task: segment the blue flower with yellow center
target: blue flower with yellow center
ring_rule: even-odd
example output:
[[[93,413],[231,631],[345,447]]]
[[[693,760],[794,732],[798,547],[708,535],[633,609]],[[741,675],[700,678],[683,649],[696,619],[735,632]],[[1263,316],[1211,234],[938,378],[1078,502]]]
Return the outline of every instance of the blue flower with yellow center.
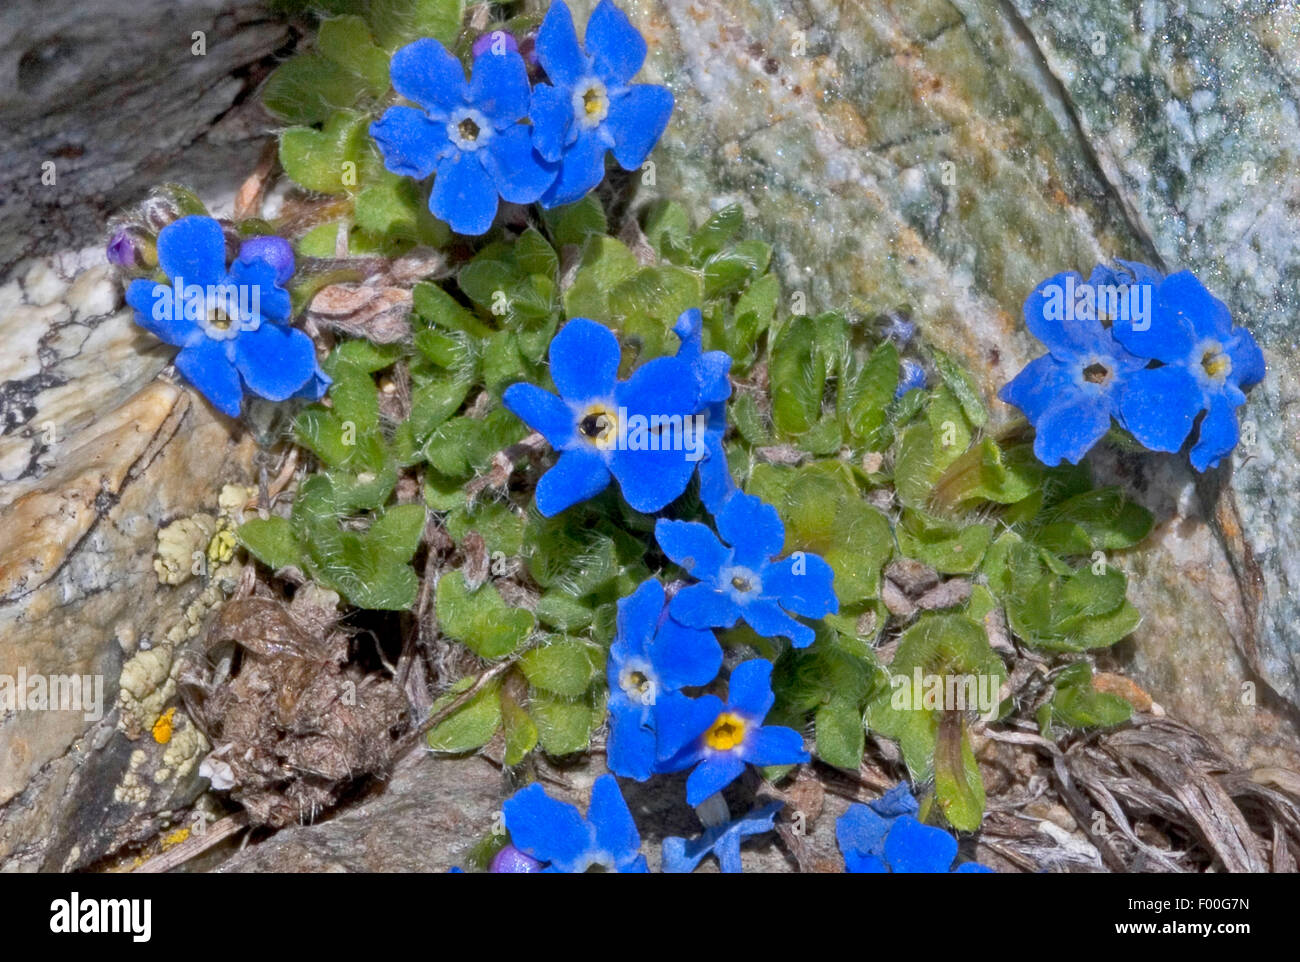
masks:
[[[534,87],[530,114],[534,145],[542,158],[559,164],[559,174],[541,201],[548,208],[577,201],[604,179],[604,158],[608,150],[626,171],[639,168],[664,131],[673,108],[673,96],[665,86],[630,83],[646,59],[646,42],[626,17],[610,0],[603,0],[592,13],[586,28],[585,46],[580,46],[570,10],[563,1],[550,6],[537,36],[535,53],[549,80]]]
[[[530,128],[521,122],[529,112],[530,92],[526,66],[518,53],[502,44],[475,57],[468,83],[461,63],[436,40],[423,38],[398,50],[393,56],[389,75],[398,94],[420,106],[392,105],[370,129],[389,171],[420,180],[435,175],[428,209],[458,233],[477,236],[490,229],[498,207],[498,197],[520,204],[536,202],[556,178],[556,166],[545,163],[533,149]]]
[[[698,411],[698,387],[690,363],[672,356],[654,359],[641,366],[626,382],[616,379],[621,356],[618,341],[608,328],[582,317],[568,322],[550,343],[549,354],[551,375],[560,396],[528,383],[511,384],[502,395],[506,407],[544,437],[561,454],[557,463],[540,480],[535,493],[539,512],[548,517],[604,491],[612,477],[617,480],[626,502],[640,512],[659,511],[683,493],[696,467],[685,444],[685,425]]]
[[[607,745],[607,765],[613,773],[645,782],[653,772],[656,758],[656,707],[661,696],[689,687],[708,685],[716,676],[722,661],[722,650],[712,632],[685,627],[668,617],[664,587],[656,579],[644,581],[632,594],[618,602],[617,633],[607,661],[610,732]]]
[[[582,873],[593,870],[623,873],[643,873],[648,871],[646,860],[640,852],[640,836],[614,776],[606,774],[596,779],[592,786],[590,806],[585,818],[574,805],[552,799],[537,782],[521,789],[503,803],[504,822],[514,847],[529,857],[544,864],[543,873]]]
[[[849,873],[948,873],[957,854],[958,844],[954,837],[941,829],[923,824],[915,817],[920,807],[906,785],[900,783],[879,799],[866,804],[852,804],[836,822],[836,839]],[[953,871],[960,873],[990,873],[995,870],[976,862],[966,862]]]
[[[292,250],[283,238],[265,237],[244,241],[234,262],[227,267],[225,235],[220,224],[211,217],[191,214],[163,227],[157,238],[158,265],[170,283],[165,284],[142,278],[132,281],[126,292],[126,301],[134,310],[135,322],[165,342],[181,348],[174,361],[177,370],[219,410],[233,417],[240,415],[245,391],[274,402],[296,397],[320,398],[330,383],[317,364],[314,344],[306,334],[288,326],[291,310],[289,292],[282,287],[295,270]]]
[[[699,581],[679,591],[669,606],[673,618],[694,628],[731,627],[742,618],[755,632],[765,637],[785,636],[801,649],[812,643],[815,636],[813,629],[795,620],[790,613],[816,619],[839,611],[833,584],[834,571],[823,558],[800,551],[780,561],[771,560],[784,548],[785,528],[775,509],[755,496],[738,492],[727,499],[715,517],[718,535],[699,522],[661,520],[656,523],[655,536],[664,553]]]
[[[1178,452],[1189,436],[1196,418],[1204,412],[1189,459],[1198,472],[1213,468],[1237,445],[1239,434],[1236,410],[1246,402],[1245,391],[1264,379],[1265,365],[1263,354],[1249,330],[1233,324],[1228,307],[1208,292],[1192,273],[1183,270],[1159,281],[1149,318],[1119,317],[1113,324],[1114,337],[1132,353],[1162,363],[1132,373],[1120,396],[1120,410],[1125,427],[1149,450]]]
[[[659,772],[673,773],[694,767],[687,780],[687,802],[695,807],[722,790],[743,773],[746,764],[761,766],[796,764],[810,761],[800,733],[788,727],[762,724],[774,702],[770,681],[773,664],[763,659],[753,659],[738,665],[731,671],[727,703],[712,694],[693,699],[679,692],[661,697],[657,712]]]
[[[1053,466],[1065,460],[1075,464],[1106,434],[1118,413],[1119,399],[1129,377],[1145,365],[1145,361],[1126,350],[1102,324],[1094,307],[1075,298],[1075,291],[1087,291],[1089,287],[1077,272],[1064,272],[1041,283],[1024,303],[1024,318],[1029,329],[1048,349],[1048,353],[1031,362],[999,392],[999,398],[1020,408],[1035,428],[1034,453],[1042,463]]]

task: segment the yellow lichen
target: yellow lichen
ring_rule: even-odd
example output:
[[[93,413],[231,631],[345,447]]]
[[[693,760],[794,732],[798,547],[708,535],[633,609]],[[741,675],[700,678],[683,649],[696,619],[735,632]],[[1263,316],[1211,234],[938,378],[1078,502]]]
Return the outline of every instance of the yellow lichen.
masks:
[[[152,728],[152,734],[155,741],[160,744],[166,744],[171,740],[173,729],[173,719],[177,709],[173,706],[165,711],[155,722]]]

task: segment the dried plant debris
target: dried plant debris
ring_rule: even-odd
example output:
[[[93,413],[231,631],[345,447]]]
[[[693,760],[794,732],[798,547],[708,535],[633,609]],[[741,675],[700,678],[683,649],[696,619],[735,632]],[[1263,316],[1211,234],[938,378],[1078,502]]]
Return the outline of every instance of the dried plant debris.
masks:
[[[407,701],[399,686],[383,673],[363,671],[349,656],[351,636],[338,622],[338,595],[308,584],[288,603],[266,596],[229,601],[208,636],[202,663],[189,665],[183,677],[189,708],[215,747],[203,764],[203,772],[217,789],[229,789],[232,799],[244,807],[252,824],[278,827],[311,820],[336,803],[351,785],[368,776],[384,777],[389,770],[396,741],[408,723]]]

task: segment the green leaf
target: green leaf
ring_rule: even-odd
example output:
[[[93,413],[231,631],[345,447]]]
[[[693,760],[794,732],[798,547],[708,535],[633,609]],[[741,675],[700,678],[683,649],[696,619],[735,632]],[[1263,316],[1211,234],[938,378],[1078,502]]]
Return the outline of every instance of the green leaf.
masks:
[[[302,552],[290,523],[287,519],[274,516],[266,519],[253,518],[243,523],[237,533],[242,544],[257,558],[273,570],[302,565]]]
[[[590,237],[584,247],[583,255],[572,285],[564,294],[565,313],[570,317],[607,318],[610,312],[609,294],[619,282],[637,270],[639,265],[634,254],[617,239],[602,235]]]
[[[426,513],[424,504],[404,504],[390,507],[373,523],[367,534],[367,541],[386,554],[403,562],[409,561],[417,549],[425,527]]]
[[[1043,706],[1044,713],[1040,715],[1040,728],[1047,730],[1055,723],[1070,728],[1113,727],[1130,720],[1134,708],[1126,699],[1110,693],[1097,691],[1092,685],[1092,667],[1086,662],[1075,662],[1057,674],[1054,683],[1055,691],[1050,702]]]
[[[603,715],[603,704],[594,705],[592,693],[576,698],[570,698],[539,690],[532,693],[529,704],[530,714],[536,724],[540,743],[544,751],[551,755],[561,756],[584,750],[589,746],[592,732]]]
[[[929,516],[922,512],[909,508],[903,510],[901,522],[896,530],[899,549],[904,556],[917,560],[947,574],[967,574],[975,571],[992,539],[992,529],[986,524],[951,522]]]
[[[462,571],[453,571],[443,576],[438,583],[436,594],[436,612],[442,632],[462,642],[481,657],[492,659],[509,655],[525,641],[535,626],[535,617],[529,611],[508,607],[492,584],[484,584],[473,592],[468,591]]]
[[[267,109],[281,120],[290,124],[311,125],[323,122],[336,111],[354,106],[367,89],[363,78],[318,53],[307,53],[289,59],[276,68],[267,81],[262,93],[262,100]]]
[[[987,423],[988,417],[979,388],[970,374],[941,350],[933,349],[933,360],[944,382],[960,404],[962,412],[973,427],[982,427]]]
[[[539,621],[560,631],[568,632],[577,631],[589,626],[593,620],[593,612],[589,606],[561,591],[548,591],[540,598],[536,611]]]
[[[430,324],[448,331],[461,331],[477,337],[485,337],[492,331],[441,287],[429,282],[419,282],[413,290],[413,307],[417,315]]]
[[[1118,487],[1106,487],[1074,495],[1054,506],[1043,510],[1033,523],[1029,536],[1043,547],[1065,554],[1081,554],[1093,550],[1124,550],[1141,542],[1151,531],[1154,521],[1152,515],[1142,507],[1126,499]],[[1082,532],[1082,544],[1076,532]]]
[[[354,173],[359,162],[364,136],[366,117],[350,111],[339,110],[329,117],[323,129],[319,131],[309,127],[290,127],[280,134],[279,157],[287,175],[306,189],[328,194],[346,193],[349,187],[345,182],[345,176],[350,170]]]
[[[520,268],[527,273],[554,277],[559,267],[559,260],[555,251],[540,232],[535,228],[529,227],[515,240],[515,258]]]
[[[389,87],[389,56],[373,43],[366,22],[359,16],[350,15],[327,19],[320,24],[315,47],[321,54],[358,77],[367,91],[375,95],[383,94]]]
[[[501,699],[503,727],[505,740],[504,763],[507,767],[517,766],[538,743],[538,729],[530,716],[510,698],[503,694]]]
[[[390,51],[420,38],[431,37],[448,47],[452,46],[460,31],[463,14],[463,0],[371,0],[365,15],[381,45]]]
[[[982,820],[986,798],[980,771],[965,730],[965,720],[960,714],[944,711],[939,726],[934,758],[935,788],[937,800],[949,824],[959,831],[973,832],[978,829]]]
[[[796,436],[808,430],[820,419],[826,379],[825,365],[815,350],[815,336],[812,324],[803,319],[796,319],[783,330],[772,352],[768,379],[772,387],[772,416],[776,428],[787,436]]]
[[[568,245],[584,245],[589,235],[603,235],[607,233],[607,219],[600,201],[592,194],[588,194],[581,200],[575,203],[543,211],[543,216],[550,226],[551,232],[557,246],[562,247]]]
[[[695,233],[691,246],[693,256],[697,262],[702,262],[718,252],[733,238],[743,224],[743,210],[739,204],[732,204],[720,210],[709,218]]]
[[[873,447],[882,443],[881,432],[887,422],[887,412],[897,387],[899,375],[899,355],[893,343],[886,340],[875,349],[861,368],[849,376],[846,386],[842,388],[839,401],[846,429],[855,440]]]
[[[427,744],[432,750],[454,753],[472,752],[488,743],[502,723],[502,711],[499,681],[486,686],[461,708],[431,730],[427,737]],[[431,713],[435,713],[445,708],[473,683],[473,679],[465,678],[432,705]]]
[[[865,731],[861,708],[855,703],[841,699],[834,699],[817,710],[815,718],[816,749],[818,757],[828,764],[856,772],[860,767],[865,744]]]
[[[447,514],[446,523],[447,532],[459,543],[470,531],[476,531],[482,536],[489,552],[513,556],[520,552],[523,541],[524,521],[508,504],[494,501],[483,501],[471,506],[459,505]]]
[[[593,647],[577,638],[562,638],[553,642],[530,649],[520,657],[521,670],[534,687],[556,694],[572,697],[580,696],[586,691],[600,666],[600,661]]]

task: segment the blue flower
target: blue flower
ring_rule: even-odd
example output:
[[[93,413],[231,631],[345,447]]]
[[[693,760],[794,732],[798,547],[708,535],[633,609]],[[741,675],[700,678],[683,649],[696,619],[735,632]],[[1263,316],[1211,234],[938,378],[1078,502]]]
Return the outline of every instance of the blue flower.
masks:
[[[539,784],[534,783],[515,793],[503,806],[505,826],[515,847],[527,855],[545,864],[544,872],[582,873],[595,866],[617,873],[643,873],[648,871],[646,860],[640,853],[640,837],[614,776],[606,774],[596,779],[592,786],[589,812],[585,819],[574,805],[551,799]]]
[[[471,81],[467,82],[461,63],[436,40],[425,38],[399,49],[393,56],[389,73],[396,91],[422,109],[402,105],[392,106],[370,128],[389,171],[420,180],[435,174],[428,209],[462,235],[480,235],[490,228],[498,207],[498,196],[516,204],[537,201],[557,176],[554,165],[546,165],[533,149],[529,127],[519,122],[528,114],[530,95],[526,66],[518,53],[502,46],[474,58]]]
[[[708,685],[721,668],[722,650],[712,632],[684,627],[667,615],[665,592],[659,581],[651,578],[618,602],[617,633],[607,661],[609,692],[610,733],[607,746],[607,765],[613,773],[645,782],[653,772],[656,759],[655,707],[661,696],[687,687]]]
[[[675,443],[671,429],[657,430],[653,426],[675,422],[679,427],[699,409],[695,376],[689,363],[674,357],[657,358],[641,366],[627,381],[617,381],[620,353],[618,341],[609,329],[583,317],[571,320],[553,339],[549,351],[551,375],[560,397],[528,383],[512,384],[503,394],[504,405],[538,432],[561,454],[558,462],[538,482],[536,497],[539,512],[548,517],[601,492],[614,476],[628,504],[640,512],[657,512],[683,493],[695,468],[683,443]]]
[[[701,836],[689,841],[679,837],[666,837],[662,845],[663,872],[668,873],[690,873],[710,852],[717,857],[722,872],[727,874],[742,873],[740,846],[744,838],[773,831],[776,813],[783,807],[783,802],[775,801],[755,809],[740,818],[715,826],[708,827]]]
[[[680,342],[677,357],[689,362],[696,377],[700,402],[704,405],[705,429],[703,444],[705,454],[698,464],[701,500],[709,512],[716,515],[724,503],[737,489],[730,472],[722,442],[727,426],[725,401],[732,394],[729,374],[732,358],[724,351],[702,351],[702,316],[699,309],[693,308],[681,313],[674,327]]]
[[[603,0],[593,11],[587,25],[584,50],[579,44],[571,13],[565,3],[556,1],[549,9],[537,36],[536,53],[550,83],[540,83],[533,89],[531,111],[534,145],[545,160],[561,164],[558,176],[542,198],[543,207],[552,207],[577,201],[603,180],[605,152],[610,151],[625,171],[639,168],[665,129],[673,107],[673,95],[665,86],[629,83],[646,59],[646,42],[611,0]]]
[[[852,873],[947,873],[957,853],[957,841],[942,829],[924,825],[915,817],[919,806],[907,786],[901,783],[872,803],[851,805],[836,823],[837,842],[846,864],[846,871]],[[961,873],[992,872],[991,868],[972,861],[954,870]]]
[[[901,398],[910,391],[916,389],[924,389],[927,384],[926,374],[922,366],[916,360],[906,358],[901,361],[900,368],[900,379],[895,392],[895,399]]]
[[[1250,331],[1234,325],[1227,307],[1215,297],[1187,270],[1160,280],[1151,268],[1133,265],[1146,271],[1148,285],[1153,274],[1158,282],[1148,317],[1120,316],[1113,324],[1114,337],[1135,355],[1163,363],[1132,373],[1121,394],[1119,404],[1124,424],[1138,441],[1151,450],[1177,452],[1189,436],[1197,415],[1206,412],[1190,455],[1191,464],[1200,472],[1216,466],[1239,442],[1236,409],[1246,402],[1244,391],[1262,380],[1266,370],[1263,355]]]
[[[727,500],[715,518],[718,536],[702,523],[658,520],[654,533],[663,553],[700,581],[677,592],[670,605],[671,616],[683,624],[694,628],[731,627],[741,618],[762,637],[785,636],[801,649],[814,641],[815,631],[791,617],[790,612],[814,619],[839,611],[833,587],[834,571],[822,557],[800,551],[780,561],[771,561],[782,549],[786,531],[775,509],[751,494],[738,493]]]
[[[1124,383],[1146,363],[1123,348],[1098,319],[1090,287],[1076,271],[1056,275],[1040,284],[1024,303],[1024,315],[1028,328],[1050,351],[1029,364],[999,392],[999,398],[1020,408],[1036,430],[1034,451],[1039,460],[1052,467],[1064,459],[1076,464],[1109,429],[1112,417],[1118,416],[1118,403]]]
[[[763,659],[753,659],[737,665],[730,673],[728,703],[711,694],[694,699],[677,692],[661,697],[658,708],[659,772],[678,772],[695,766],[687,780],[687,802],[695,807],[726,787],[743,772],[746,764],[761,766],[796,764],[810,761],[800,734],[789,727],[762,725],[775,700],[769,683],[773,664]]]
[[[273,402],[308,393],[314,399],[321,396],[330,383],[317,364],[313,341],[305,334],[288,326],[291,309],[289,293],[281,286],[293,272],[292,252],[281,239],[258,238],[244,243],[236,260],[227,268],[225,235],[217,220],[192,214],[162,228],[157,243],[159,265],[170,285],[139,278],[128,286],[125,298],[135,311],[135,321],[163,341],[181,348],[175,359],[176,368],[221,411],[233,417],[240,413],[245,390]]]

